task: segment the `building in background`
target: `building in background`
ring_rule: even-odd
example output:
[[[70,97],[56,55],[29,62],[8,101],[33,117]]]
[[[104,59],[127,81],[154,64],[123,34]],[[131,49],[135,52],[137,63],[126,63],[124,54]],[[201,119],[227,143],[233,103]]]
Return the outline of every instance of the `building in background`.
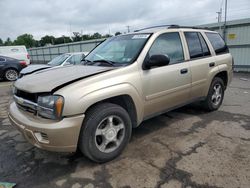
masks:
[[[226,26],[225,39],[231,53],[233,55],[235,64],[234,69],[235,71],[239,71],[250,72],[250,18],[246,18],[248,19],[242,19],[238,20],[228,21]],[[205,27],[218,32],[223,36],[223,28],[224,30],[223,22],[219,23],[215,23],[203,25],[200,26]]]

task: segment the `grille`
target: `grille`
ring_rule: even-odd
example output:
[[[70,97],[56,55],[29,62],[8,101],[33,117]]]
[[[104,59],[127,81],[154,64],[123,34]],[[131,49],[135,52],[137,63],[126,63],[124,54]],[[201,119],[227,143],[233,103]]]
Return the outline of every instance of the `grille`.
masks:
[[[38,98],[37,94],[31,93],[26,92],[21,90],[17,90],[15,95],[21,98],[31,101],[35,103],[37,102],[37,98]]]

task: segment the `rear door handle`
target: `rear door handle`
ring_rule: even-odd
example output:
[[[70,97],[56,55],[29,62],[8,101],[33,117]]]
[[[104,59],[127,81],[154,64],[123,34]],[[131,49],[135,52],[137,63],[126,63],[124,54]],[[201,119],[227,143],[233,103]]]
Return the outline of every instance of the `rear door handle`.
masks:
[[[188,69],[186,68],[182,69],[180,71],[181,74],[184,74],[188,73]]]
[[[210,64],[209,62],[209,67],[214,67],[215,66],[215,62],[211,62]]]

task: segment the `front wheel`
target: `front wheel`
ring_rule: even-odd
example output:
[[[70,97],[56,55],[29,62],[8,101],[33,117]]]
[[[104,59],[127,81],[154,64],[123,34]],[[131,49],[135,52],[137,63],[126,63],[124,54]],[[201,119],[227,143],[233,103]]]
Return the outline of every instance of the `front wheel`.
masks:
[[[215,77],[212,82],[210,86],[208,94],[205,101],[203,103],[204,108],[209,111],[213,111],[218,109],[221,105],[224,97],[224,93],[225,87],[224,83],[222,79],[218,77]]]
[[[115,104],[107,103],[103,103],[95,106],[88,111],[86,115],[86,119],[84,120],[79,139],[79,147],[82,152],[90,159],[96,162],[106,162],[111,160],[120,155],[123,150],[129,141],[131,136],[132,128],[131,121],[127,111],[120,106]]]

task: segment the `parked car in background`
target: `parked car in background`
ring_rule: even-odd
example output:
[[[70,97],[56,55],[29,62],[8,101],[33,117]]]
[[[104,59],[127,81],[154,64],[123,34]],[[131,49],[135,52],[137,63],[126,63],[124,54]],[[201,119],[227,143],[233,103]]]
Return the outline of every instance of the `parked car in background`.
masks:
[[[89,53],[87,52],[76,52],[72,53],[68,53],[62,54],[56,57],[46,64],[41,64],[31,65],[27,67],[21,71],[19,77],[21,77],[25,75],[31,74],[38,71],[49,68],[61,66],[72,65],[76,65],[81,64],[81,60],[85,58],[85,56]]]
[[[20,61],[26,62],[26,65],[29,65],[30,63],[30,57],[25,46],[0,46],[0,55],[10,57],[16,59]]]
[[[19,72],[25,67],[27,66],[26,63],[27,62],[17,60],[17,59],[12,58],[4,56],[0,56],[0,78],[5,79],[9,81],[15,81],[18,77]]]

